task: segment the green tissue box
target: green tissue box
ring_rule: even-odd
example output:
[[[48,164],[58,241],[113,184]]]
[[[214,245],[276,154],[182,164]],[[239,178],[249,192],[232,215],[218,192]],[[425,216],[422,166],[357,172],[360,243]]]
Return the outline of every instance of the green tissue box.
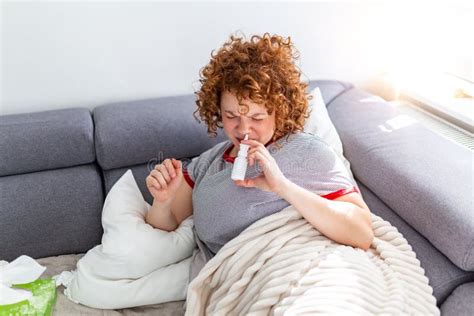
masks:
[[[12,285],[12,288],[19,288],[31,291],[34,296],[29,300],[25,300],[17,303],[6,305],[0,305],[0,316],[9,316],[32,315],[52,315],[53,307],[56,301],[56,287],[55,280],[51,278],[47,279],[39,279],[29,283]]]

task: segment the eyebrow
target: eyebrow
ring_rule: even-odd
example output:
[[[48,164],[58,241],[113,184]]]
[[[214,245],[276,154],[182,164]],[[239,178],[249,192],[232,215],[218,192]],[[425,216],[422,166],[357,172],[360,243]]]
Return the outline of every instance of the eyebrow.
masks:
[[[251,116],[253,117],[261,115],[266,115],[266,113],[262,113],[262,112],[260,113],[256,113],[252,115]],[[233,111],[225,110],[224,112],[237,116],[237,113],[236,115]]]

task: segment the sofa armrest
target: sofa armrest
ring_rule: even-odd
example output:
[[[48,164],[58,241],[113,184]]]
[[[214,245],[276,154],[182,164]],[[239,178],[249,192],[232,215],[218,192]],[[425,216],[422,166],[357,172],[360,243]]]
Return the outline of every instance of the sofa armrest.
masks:
[[[395,106],[362,90],[354,88],[338,96],[327,108],[340,136],[344,147],[344,152],[351,164],[354,175],[388,205],[458,266],[467,271],[474,271],[474,225],[472,168],[473,152],[466,148],[428,129],[415,120],[399,114]]]

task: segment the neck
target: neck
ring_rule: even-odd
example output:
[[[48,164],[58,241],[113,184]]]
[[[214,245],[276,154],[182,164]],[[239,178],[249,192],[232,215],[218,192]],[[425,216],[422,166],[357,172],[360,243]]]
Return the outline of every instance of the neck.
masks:
[[[238,153],[238,147],[234,145],[234,146],[229,154],[230,157],[236,157]]]

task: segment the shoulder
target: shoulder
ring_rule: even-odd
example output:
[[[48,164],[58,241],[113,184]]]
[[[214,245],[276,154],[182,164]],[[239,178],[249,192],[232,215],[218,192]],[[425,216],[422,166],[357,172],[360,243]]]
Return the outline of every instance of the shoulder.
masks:
[[[319,136],[306,132],[302,131],[294,134],[289,135],[288,140],[284,140],[289,146],[292,150],[296,150],[298,152],[305,152],[309,154],[313,154],[317,153],[322,154],[331,154],[329,155],[335,154],[335,152],[330,145]]]
[[[201,163],[205,162],[210,163],[215,159],[218,157],[222,156],[225,150],[231,145],[231,141],[230,140],[226,140],[217,144],[203,152],[199,155],[188,159],[188,163]]]
[[[304,132],[298,132],[300,133],[293,134],[288,143],[289,145],[286,150],[287,154],[303,164],[308,165],[317,166],[318,171],[325,170],[332,170],[341,168],[341,164],[342,162],[333,148],[319,136]]]
[[[226,140],[215,145],[201,154],[200,157],[211,157],[213,158],[217,156],[222,155],[227,148],[231,145],[231,141],[230,140]]]
[[[192,158],[188,158],[183,160],[183,174],[185,174],[185,177],[189,177],[188,179],[190,183],[191,187],[194,187],[194,183],[200,179],[204,175],[214,162],[220,158],[223,154],[226,149],[230,146],[230,140],[219,143],[210,148],[199,155]]]

